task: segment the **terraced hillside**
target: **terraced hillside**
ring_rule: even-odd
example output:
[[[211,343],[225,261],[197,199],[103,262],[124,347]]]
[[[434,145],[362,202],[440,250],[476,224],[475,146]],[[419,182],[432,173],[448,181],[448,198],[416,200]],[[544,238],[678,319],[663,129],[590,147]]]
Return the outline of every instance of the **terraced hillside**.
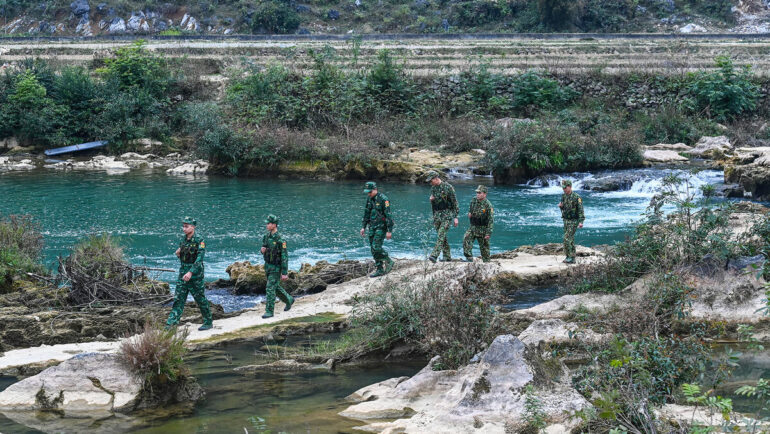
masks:
[[[585,73],[624,74],[637,72],[675,74],[713,68],[715,56],[728,55],[738,64],[750,64],[755,74],[770,75],[770,38],[754,37],[697,38],[675,39],[662,36],[654,39],[624,38],[586,38],[540,39],[520,37],[483,39],[479,38],[456,40],[439,39],[391,40],[270,40],[250,41],[228,40],[152,40],[145,47],[177,61],[180,67],[208,76],[227,75],[228,71],[246,66],[280,64],[301,71],[307,70],[313,63],[312,53],[325,53],[327,59],[344,69],[360,68],[375,63],[377,54],[382,49],[389,49],[409,73],[415,76],[449,75],[484,65],[492,72],[512,74],[535,68],[557,73]],[[0,46],[0,59],[5,67],[28,58],[42,58],[54,65],[69,65],[98,66],[119,47],[129,45],[132,41],[47,42],[3,42]]]

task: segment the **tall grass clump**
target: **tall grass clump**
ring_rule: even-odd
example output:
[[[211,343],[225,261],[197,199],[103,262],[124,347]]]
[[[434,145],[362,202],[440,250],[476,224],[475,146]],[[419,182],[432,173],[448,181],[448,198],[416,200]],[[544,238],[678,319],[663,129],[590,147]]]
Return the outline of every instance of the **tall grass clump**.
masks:
[[[159,322],[147,320],[142,333],[125,339],[121,342],[118,355],[122,363],[139,376],[145,379],[145,387],[156,387],[168,383],[172,383],[189,374],[189,369],[185,363],[184,357],[187,351],[185,344],[189,331],[185,328],[176,328],[164,329]]]

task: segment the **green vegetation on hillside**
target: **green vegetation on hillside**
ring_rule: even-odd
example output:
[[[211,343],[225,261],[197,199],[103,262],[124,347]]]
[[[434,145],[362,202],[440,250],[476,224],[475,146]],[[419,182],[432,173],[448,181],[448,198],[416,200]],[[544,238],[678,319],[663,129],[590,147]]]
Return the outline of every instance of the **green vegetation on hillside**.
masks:
[[[351,29],[364,33],[508,32],[647,32],[666,31],[670,25],[682,25],[686,22],[706,22],[717,27],[726,27],[734,24],[735,18],[732,9],[735,2],[731,0],[585,0],[576,2],[571,0],[462,0],[451,2],[432,0],[389,0],[385,2],[362,1],[357,5],[341,0],[309,0],[301,3],[285,0],[270,0],[256,3],[240,0],[188,3],[175,1],[159,4],[129,0],[121,0],[98,8],[93,3],[90,13],[92,20],[111,19],[118,15],[126,19],[136,11],[155,12],[179,20],[183,14],[191,14],[202,24],[201,31],[211,26],[227,27],[242,33],[294,33],[302,27],[320,33],[344,33]],[[22,15],[50,23],[70,14],[70,0],[47,0],[42,2],[29,0],[1,0],[0,5],[0,24],[10,22]]]
[[[232,71],[222,100],[213,100],[197,76],[186,77],[163,56],[147,51],[140,42],[117,50],[100,68],[92,70],[74,67],[55,69],[41,61],[27,60],[0,77],[0,138],[15,136],[23,145],[43,148],[94,140],[109,140],[112,152],[132,150],[135,139],[147,137],[162,141],[168,148],[185,149],[211,161],[218,169],[237,176],[249,167],[270,167],[293,161],[366,161],[390,156],[398,146],[416,146],[450,153],[478,149],[487,151],[486,164],[500,180],[517,182],[542,173],[637,166],[641,161],[640,146],[662,142],[692,144],[702,136],[721,133],[716,122],[740,123],[766,112],[758,81],[747,68],[737,69],[728,58],[717,58],[719,69],[709,72],[671,76],[635,74],[620,76],[554,74],[533,70],[518,74],[493,73],[483,64],[454,76],[425,79],[408,74],[397,57],[386,49],[380,52],[375,63],[357,67],[355,59],[339,59],[332,48],[311,52],[312,64],[307,72],[278,65]],[[630,110],[623,108],[638,88],[647,88],[657,96],[654,104]]]

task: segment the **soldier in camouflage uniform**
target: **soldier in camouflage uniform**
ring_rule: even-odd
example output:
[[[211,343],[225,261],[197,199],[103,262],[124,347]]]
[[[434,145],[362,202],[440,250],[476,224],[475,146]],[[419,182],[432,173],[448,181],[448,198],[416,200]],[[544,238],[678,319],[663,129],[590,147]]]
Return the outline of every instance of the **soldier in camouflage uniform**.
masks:
[[[186,216],[183,221],[183,231],[185,235],[182,239],[178,248],[175,253],[180,259],[181,264],[175,289],[175,297],[172,309],[167,321],[167,328],[176,326],[182,316],[188,293],[191,293],[200,310],[203,319],[203,323],[198,330],[206,330],[211,329],[213,320],[208,301],[204,293],[204,266],[203,261],[205,250],[205,242],[201,236],[195,234],[196,220]]]
[[[377,277],[386,274],[392,270],[393,262],[389,257],[388,253],[382,247],[384,238],[390,240],[392,236],[392,230],[394,223],[391,216],[389,199],[383,194],[378,192],[376,183],[372,182],[366,182],[364,191],[368,196],[363,217],[361,235],[364,236],[367,226],[369,227],[368,234],[371,252],[377,269],[369,277]]]
[[[443,257],[442,261],[451,261],[451,254],[447,236],[452,220],[455,227],[457,227],[458,223],[459,206],[456,197],[454,188],[448,183],[441,180],[438,173],[434,171],[430,171],[427,177],[427,181],[431,183],[431,194],[430,198],[433,214],[433,223],[438,235],[436,243],[433,250],[428,259],[432,262],[436,262],[440,253],[443,252]]]
[[[468,216],[470,220],[471,226],[466,232],[463,241],[463,250],[466,262],[473,262],[472,251],[474,240],[478,241],[483,262],[490,262],[490,239],[494,224],[494,211],[492,205],[487,199],[487,187],[479,185],[475,191],[477,196],[471,200]]]
[[[266,306],[265,313],[262,318],[269,318],[274,316],[274,309],[276,294],[285,304],[284,311],[289,311],[294,303],[294,298],[285,291],[281,285],[281,280],[288,280],[288,256],[286,243],[278,232],[277,228],[279,220],[276,216],[271,214],[265,219],[266,227],[268,232],[263,236],[261,252],[263,255],[265,262],[264,266],[267,279],[266,294]]]
[[[575,264],[576,251],[574,241],[574,236],[578,228],[582,228],[585,219],[582,201],[582,198],[572,191],[572,184],[570,180],[565,180],[562,182],[563,192],[562,199],[558,206],[561,210],[564,226],[564,234],[563,241],[566,258],[563,262],[569,264]]]

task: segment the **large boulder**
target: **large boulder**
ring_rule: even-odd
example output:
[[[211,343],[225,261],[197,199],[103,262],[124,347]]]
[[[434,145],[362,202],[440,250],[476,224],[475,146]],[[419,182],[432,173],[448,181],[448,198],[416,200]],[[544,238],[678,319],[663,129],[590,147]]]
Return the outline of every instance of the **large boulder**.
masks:
[[[143,387],[143,380],[136,376],[120,363],[116,354],[88,353],[76,356],[56,366],[47,369],[37,375],[25,379],[13,384],[0,393],[0,411],[22,411],[55,410],[67,415],[88,412],[123,412],[133,410],[140,398]]]
[[[242,262],[236,262],[227,267],[226,270],[234,287],[236,294],[250,294],[265,293],[267,281],[265,272],[264,265],[253,265],[247,260]]]
[[[694,148],[687,153],[690,155],[696,157],[710,159],[718,159],[723,158],[728,154],[732,152],[733,147],[729,140],[729,138],[725,136],[703,136],[696,144]]]
[[[758,148],[739,148],[736,152],[735,156],[731,158],[725,166],[725,182],[738,184],[745,191],[751,194],[751,197],[758,200],[765,200],[770,199],[770,147],[760,147]]]
[[[672,150],[651,150],[649,149],[644,151],[643,155],[643,159],[648,162],[653,163],[671,163],[684,162],[688,161],[688,158],[684,157],[677,152]]]
[[[175,167],[167,170],[167,174],[172,175],[205,175],[209,168],[209,163],[203,160],[198,160],[195,162],[182,164],[181,166]]]
[[[90,13],[90,6],[87,0],[75,0],[70,4],[70,8],[73,14],[77,17]]]
[[[578,424],[573,414],[591,405],[569,383],[569,376],[563,365],[553,361],[545,362],[538,354],[513,335],[503,335],[497,337],[477,362],[456,370],[435,370],[439,357],[435,358],[422,370],[411,378],[394,378],[358,390],[347,398],[355,404],[339,414],[345,417],[366,421],[382,419],[401,418],[391,422],[373,422],[359,429],[374,432],[440,433],[451,432],[477,432],[492,433],[521,432],[526,427],[525,404],[528,386],[532,387],[531,396],[539,401],[548,423],[564,425],[567,432]]]
[[[630,190],[634,182],[640,179],[638,176],[630,175],[614,175],[598,178],[591,178],[583,180],[581,184],[581,189],[585,190],[601,192],[622,191]]]

